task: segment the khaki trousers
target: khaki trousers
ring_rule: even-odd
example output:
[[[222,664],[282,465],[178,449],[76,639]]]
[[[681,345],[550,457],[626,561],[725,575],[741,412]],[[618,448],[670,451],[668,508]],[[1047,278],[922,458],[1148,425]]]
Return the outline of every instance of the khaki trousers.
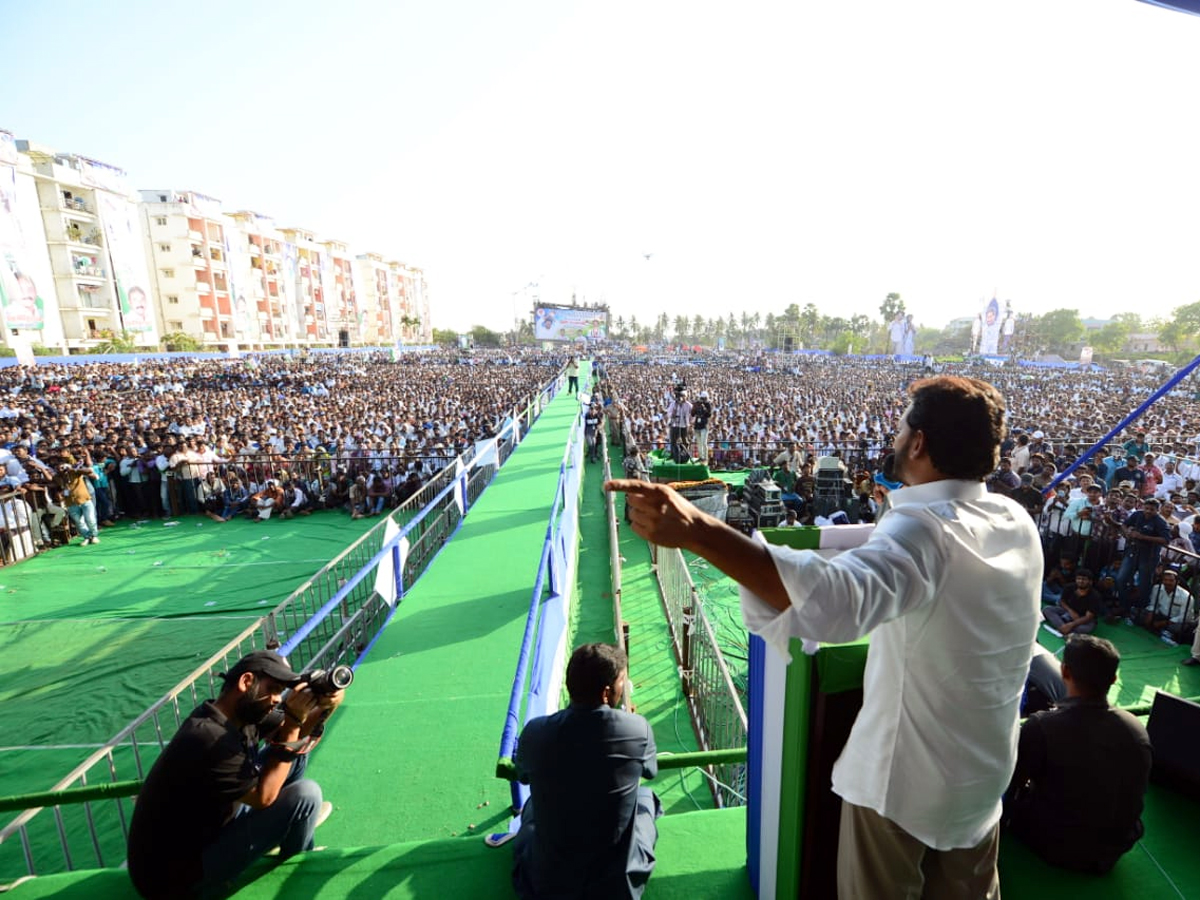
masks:
[[[1000,888],[996,864],[999,842],[999,825],[974,848],[934,851],[875,811],[843,802],[840,822],[837,876],[839,900],[1000,900]]]

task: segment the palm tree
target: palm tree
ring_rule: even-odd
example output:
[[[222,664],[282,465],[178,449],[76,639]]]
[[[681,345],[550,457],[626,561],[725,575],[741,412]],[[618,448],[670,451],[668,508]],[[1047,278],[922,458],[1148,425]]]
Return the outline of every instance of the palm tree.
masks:
[[[688,322],[686,316],[679,315],[675,317],[674,324],[674,338],[676,342],[680,342],[686,337],[688,330]]]

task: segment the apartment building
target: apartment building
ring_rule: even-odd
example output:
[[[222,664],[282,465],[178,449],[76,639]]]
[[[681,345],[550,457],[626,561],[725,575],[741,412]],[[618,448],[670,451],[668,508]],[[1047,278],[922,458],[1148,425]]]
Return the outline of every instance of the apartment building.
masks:
[[[37,251],[30,245],[41,239],[49,260],[50,280],[46,287],[38,286],[38,295],[42,300],[43,344],[57,344],[79,353],[113,338],[128,334],[136,346],[151,348],[158,345],[158,331],[136,202],[122,170],[101,162],[73,154],[66,154],[20,139],[14,145],[29,165],[42,225],[41,235],[32,227],[23,240],[31,256]],[[12,317],[5,308],[11,334]],[[29,322],[32,312],[19,321]],[[52,289],[55,302],[47,301]],[[51,314],[58,320],[53,326],[50,321]]]
[[[323,276],[327,316],[331,329],[335,332],[339,347],[364,344],[363,325],[366,317],[360,306],[360,299],[356,284],[354,256],[346,244],[335,240],[322,241],[324,249],[324,260]]]
[[[228,232],[233,222],[222,212],[219,200],[194,191],[142,190],[140,212],[146,253],[151,265],[158,328],[161,334],[183,333],[200,340],[211,350],[229,350],[252,341],[244,301],[239,309],[230,259]]]
[[[319,237],[307,228],[279,228],[270,217],[246,210],[226,213],[216,198],[191,190],[144,190],[134,194],[122,169],[85,157],[61,152],[0,132],[0,344],[23,355],[38,345],[84,354],[112,340],[127,338],[135,348],[158,349],[164,336],[183,332],[215,351],[427,342],[432,338],[427,289],[422,270],[372,254],[356,254],[345,242]]]

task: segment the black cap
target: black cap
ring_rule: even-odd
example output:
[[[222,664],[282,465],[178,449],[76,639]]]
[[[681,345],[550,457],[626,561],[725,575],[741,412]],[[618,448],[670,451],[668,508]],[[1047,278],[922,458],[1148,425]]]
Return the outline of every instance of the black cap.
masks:
[[[276,652],[269,650],[258,650],[250,653],[239,660],[223,677],[228,682],[236,681],[241,675],[247,672],[264,675],[287,686],[293,686],[301,682],[301,676],[294,672],[285,660]]]

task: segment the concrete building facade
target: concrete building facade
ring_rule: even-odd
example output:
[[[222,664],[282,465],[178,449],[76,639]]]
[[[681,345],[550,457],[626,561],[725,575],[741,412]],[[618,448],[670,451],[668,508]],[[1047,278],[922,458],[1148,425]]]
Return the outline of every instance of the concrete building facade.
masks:
[[[207,350],[264,349],[311,346],[357,346],[429,341],[432,335],[427,288],[422,270],[372,254],[358,254],[345,243],[302,228],[279,228],[270,217],[246,210],[226,213],[219,199],[191,190],[145,190],[133,194],[123,170],[82,156],[61,153],[0,130],[0,345],[24,354],[41,345],[59,352],[87,353],[109,343],[158,350],[165,336],[181,333],[199,341]]]

